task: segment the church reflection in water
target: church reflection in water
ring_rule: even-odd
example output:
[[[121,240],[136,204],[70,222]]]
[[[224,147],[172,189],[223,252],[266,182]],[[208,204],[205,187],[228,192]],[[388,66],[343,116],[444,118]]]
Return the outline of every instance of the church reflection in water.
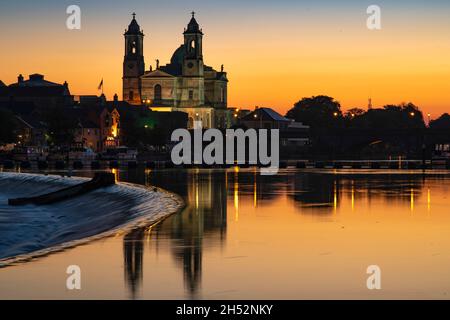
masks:
[[[202,268],[202,256],[205,244],[213,242],[223,244],[225,240],[227,223],[227,191],[226,174],[224,170],[220,173],[210,171],[209,173],[193,171],[177,171],[149,173],[147,184],[158,186],[176,193],[184,198],[186,206],[178,213],[166,219],[152,228],[152,235],[156,240],[169,238],[173,255],[183,271],[184,282],[186,288],[192,296],[196,295],[201,284]],[[124,251],[125,279],[133,298],[135,298],[142,280],[144,239],[146,234],[145,230],[135,230],[124,237]]]
[[[125,280],[132,298],[138,297],[138,292],[142,283],[145,240],[151,234],[151,240],[157,249],[160,242],[168,243],[171,253],[183,274],[185,290],[193,299],[199,294],[202,280],[202,263],[205,250],[216,250],[225,246],[227,233],[227,198],[231,207],[229,213],[233,220],[238,219],[240,205],[244,204],[256,207],[268,206],[280,196],[291,200],[291,205],[298,207],[298,214],[332,214],[345,201],[351,204],[352,209],[358,200],[366,203],[381,198],[414,208],[414,199],[421,195],[425,179],[419,175],[364,175],[305,173],[294,170],[281,172],[275,176],[262,176],[255,171],[191,169],[192,170],[168,170],[140,172],[130,171],[120,172],[119,176],[120,180],[149,185],[155,185],[176,193],[184,198],[186,205],[182,210],[149,229],[136,230],[126,235],[123,241],[123,249]]]

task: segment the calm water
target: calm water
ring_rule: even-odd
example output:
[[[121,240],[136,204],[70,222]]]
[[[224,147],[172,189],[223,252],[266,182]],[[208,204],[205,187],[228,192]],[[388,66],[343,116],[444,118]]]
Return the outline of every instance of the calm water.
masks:
[[[114,236],[43,257],[33,261],[0,269],[0,298],[57,298],[62,299],[81,298],[120,299],[124,298],[147,299],[269,299],[424,298],[448,299],[450,295],[450,174],[445,172],[423,175],[419,172],[345,171],[309,171],[285,170],[276,176],[261,176],[252,169],[240,170],[193,170],[138,171],[117,171],[119,180],[159,186],[183,196],[187,205],[182,211],[149,228],[142,229],[126,234],[119,233]],[[68,291],[65,286],[67,265],[78,264],[82,271],[82,291]],[[366,286],[366,267],[374,264],[380,266],[382,273],[382,290],[368,290]],[[80,176],[91,174],[79,171]]]

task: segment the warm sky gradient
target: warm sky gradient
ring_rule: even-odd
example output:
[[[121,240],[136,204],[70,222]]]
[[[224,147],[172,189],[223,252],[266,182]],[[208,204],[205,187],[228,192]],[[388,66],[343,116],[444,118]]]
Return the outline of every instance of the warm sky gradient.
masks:
[[[411,0],[389,1],[374,0],[364,1],[238,0],[217,1],[213,0],[117,1],[59,1],[41,0],[0,3],[0,80],[8,84],[16,81],[18,74],[43,73],[49,80],[59,82],[68,81],[72,94],[96,94],[99,81],[104,78],[105,92],[110,99],[116,91],[120,96],[123,55],[123,33],[130,21],[132,11],[136,12],[138,21],[146,34],[144,48],[147,69],[158,58],[163,65],[168,62],[173,52],[182,42],[182,31],[190,19],[189,11],[196,10],[197,19],[204,31],[204,62],[218,69],[224,64],[229,77],[229,106],[251,108],[256,105],[273,107],[283,113],[302,97],[323,94],[331,95],[341,102],[344,109],[357,106],[366,107],[368,97],[372,96],[374,106],[411,101],[420,106],[425,113],[430,112],[435,117],[444,112],[450,112],[450,5],[448,0],[417,1]],[[82,12],[82,28],[79,32],[65,29],[66,7],[71,4],[80,5]],[[366,7],[372,3],[382,7],[382,31],[371,31],[366,28]]]

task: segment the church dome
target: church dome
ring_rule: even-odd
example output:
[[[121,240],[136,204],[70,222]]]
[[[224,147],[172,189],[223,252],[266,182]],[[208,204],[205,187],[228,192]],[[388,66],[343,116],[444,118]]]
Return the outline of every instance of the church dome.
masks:
[[[171,64],[180,65],[182,65],[185,55],[185,50],[184,45],[181,45],[180,47],[176,49],[172,56],[171,60]]]

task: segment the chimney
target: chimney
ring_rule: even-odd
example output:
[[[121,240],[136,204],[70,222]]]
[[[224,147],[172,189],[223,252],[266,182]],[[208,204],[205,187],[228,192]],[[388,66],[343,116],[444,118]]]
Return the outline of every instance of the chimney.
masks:
[[[18,82],[19,84],[23,82],[24,80],[23,76],[21,73],[18,77]]]

